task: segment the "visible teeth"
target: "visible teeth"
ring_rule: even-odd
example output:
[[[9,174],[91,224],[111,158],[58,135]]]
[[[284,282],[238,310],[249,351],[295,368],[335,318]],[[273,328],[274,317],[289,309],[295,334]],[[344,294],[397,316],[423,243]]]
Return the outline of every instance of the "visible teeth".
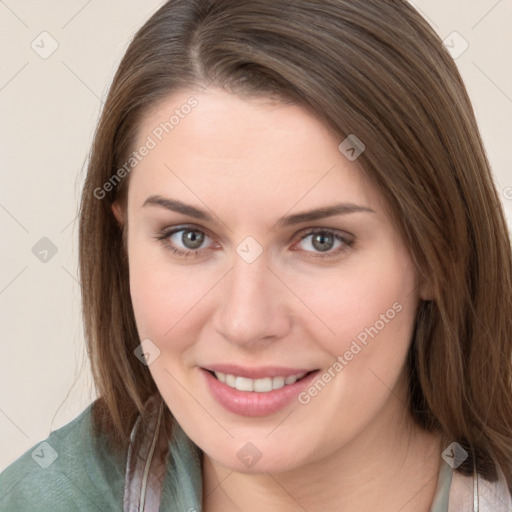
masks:
[[[285,377],[274,377],[272,380],[272,385],[273,389],[278,389],[284,387],[285,383]]]
[[[236,378],[235,385],[236,389],[242,391],[253,391],[253,379],[246,378],[238,376]]]
[[[273,382],[272,378],[268,377],[269,378],[265,378],[255,379],[253,385],[253,390],[257,392],[267,392],[272,390],[273,386]]]
[[[219,381],[231,387],[240,391],[251,391],[263,393],[282,388],[286,385],[292,384],[303,377],[307,373],[303,373],[286,377],[279,376],[271,378],[272,377],[268,377],[257,379],[252,379],[219,372],[214,372]]]
[[[297,376],[292,376],[294,375],[286,377],[285,382],[284,380],[285,385],[292,384],[297,381]]]

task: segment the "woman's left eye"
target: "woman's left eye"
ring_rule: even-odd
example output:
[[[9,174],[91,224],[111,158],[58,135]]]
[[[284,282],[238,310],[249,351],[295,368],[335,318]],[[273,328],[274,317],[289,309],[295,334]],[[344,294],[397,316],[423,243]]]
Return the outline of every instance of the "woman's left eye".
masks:
[[[348,249],[353,244],[353,240],[343,236],[333,231],[325,230],[317,230],[303,236],[297,245],[300,245],[302,250],[313,253],[312,257],[329,257],[336,256],[343,251]]]

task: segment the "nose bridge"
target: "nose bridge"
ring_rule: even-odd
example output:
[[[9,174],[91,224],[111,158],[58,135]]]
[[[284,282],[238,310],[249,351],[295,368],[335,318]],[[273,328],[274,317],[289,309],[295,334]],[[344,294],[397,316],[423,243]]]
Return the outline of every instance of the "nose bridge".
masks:
[[[277,338],[284,335],[289,326],[289,320],[285,303],[286,298],[276,285],[275,278],[267,265],[268,263],[265,258],[261,257],[250,263],[235,254],[233,266],[226,278],[222,291],[222,297],[216,312],[216,328],[224,337],[233,343],[242,344],[249,344],[265,339]]]

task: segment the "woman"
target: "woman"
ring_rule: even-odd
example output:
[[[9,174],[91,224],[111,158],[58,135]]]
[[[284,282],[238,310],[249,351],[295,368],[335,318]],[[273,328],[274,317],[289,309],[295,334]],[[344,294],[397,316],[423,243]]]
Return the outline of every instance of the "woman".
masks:
[[[80,224],[80,264],[86,337],[99,398],[76,419],[17,460],[2,476],[2,510],[201,510],[208,511],[255,510],[510,511],[512,506],[512,325],[512,257],[507,229],[469,100],[455,64],[427,23],[404,1],[353,0],[297,1],[171,0],[153,15],[132,41],[113,81],[96,134],[82,197]]]

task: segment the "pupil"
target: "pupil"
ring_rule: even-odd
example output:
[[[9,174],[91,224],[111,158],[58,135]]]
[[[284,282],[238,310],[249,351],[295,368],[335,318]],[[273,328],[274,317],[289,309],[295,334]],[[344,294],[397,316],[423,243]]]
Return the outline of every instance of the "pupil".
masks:
[[[185,246],[190,249],[195,249],[199,248],[202,244],[204,239],[204,234],[196,231],[184,231],[182,237],[182,241]]]
[[[319,233],[314,235],[312,241],[313,245],[317,250],[322,251],[326,251],[332,248],[333,244],[333,239],[332,235],[327,234],[323,233]]]

